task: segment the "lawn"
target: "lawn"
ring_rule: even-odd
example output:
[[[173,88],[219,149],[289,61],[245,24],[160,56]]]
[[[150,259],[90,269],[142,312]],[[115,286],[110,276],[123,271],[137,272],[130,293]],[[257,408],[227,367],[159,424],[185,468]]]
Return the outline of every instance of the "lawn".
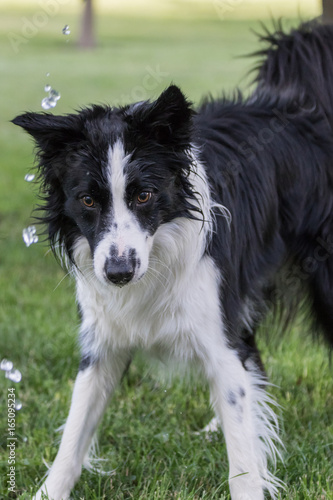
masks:
[[[252,60],[237,57],[256,50],[258,44],[251,30],[261,29],[257,21],[223,21],[218,16],[162,19],[135,18],[108,13],[98,18],[98,48],[91,52],[80,52],[76,46],[79,26],[76,14],[61,11],[23,41],[15,35],[21,35],[37,11],[0,7],[0,246],[0,359],[8,357],[23,374],[20,384],[9,382],[0,372],[1,438],[0,499],[8,499],[7,480],[8,469],[7,390],[13,387],[23,406],[15,418],[16,446],[15,450],[16,492],[9,498],[29,498],[46,470],[43,460],[53,462],[60,436],[56,431],[66,418],[79,360],[76,333],[78,325],[73,284],[59,267],[43,241],[26,249],[22,239],[22,229],[31,223],[30,214],[36,202],[37,187],[24,181],[24,177],[33,167],[32,142],[8,121],[24,110],[41,110],[41,101],[46,95],[43,87],[48,83],[62,94],[54,113],[65,113],[92,102],[122,103],[154,97],[171,82],[177,83],[196,104],[207,90],[216,96],[239,85],[245,89]],[[178,377],[171,380],[162,373],[161,367],[149,364],[138,355],[113,400],[99,429],[99,455],[105,459],[100,465],[104,471],[115,470],[114,474],[98,475],[84,472],[72,495],[73,500],[122,499],[148,500],[163,499],[228,499],[226,451],[222,434],[218,433],[209,440],[196,432],[210,421],[208,388],[194,377],[189,384]],[[260,340],[264,361],[273,386],[271,392],[281,405],[281,435],[286,445],[283,462],[277,461],[277,476],[288,485],[280,498],[294,500],[333,499],[333,380],[327,352],[321,345],[314,345],[298,325],[279,344],[275,339],[267,340],[264,328]],[[65,37],[61,31],[65,24],[70,24],[71,34]]]

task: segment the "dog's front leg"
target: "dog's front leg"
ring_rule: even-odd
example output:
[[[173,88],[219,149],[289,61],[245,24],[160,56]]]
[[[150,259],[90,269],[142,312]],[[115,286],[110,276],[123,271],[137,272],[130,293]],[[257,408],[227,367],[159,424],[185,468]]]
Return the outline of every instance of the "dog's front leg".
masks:
[[[266,489],[274,499],[277,493],[278,481],[267,471],[267,458],[275,454],[275,442],[278,438],[276,432],[276,417],[268,404],[269,398],[265,392],[265,379],[259,368],[251,359],[245,368],[236,351],[224,346],[220,352],[221,357],[215,354],[208,367],[212,405],[221,424],[225,437],[229,462],[229,483],[232,500],[263,500]]]
[[[98,423],[109,400],[110,396],[125,370],[129,360],[129,353],[118,353],[108,356],[108,360],[98,361],[79,371],[75,382],[70,411],[65,426],[59,450],[45,482],[35,496],[33,500],[42,500],[43,494],[50,500],[65,500],[69,497],[70,492],[81,473],[82,465]]]

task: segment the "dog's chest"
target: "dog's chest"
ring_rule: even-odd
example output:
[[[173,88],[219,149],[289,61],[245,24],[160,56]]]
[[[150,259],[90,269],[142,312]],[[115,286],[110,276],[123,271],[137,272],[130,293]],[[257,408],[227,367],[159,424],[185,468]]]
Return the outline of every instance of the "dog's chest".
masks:
[[[119,290],[111,288],[95,286],[90,282],[89,287],[84,280],[77,280],[77,294],[83,316],[81,330],[89,341],[91,350],[135,348],[140,348],[151,351],[166,351],[172,354],[178,354],[186,351],[186,355],[191,357],[198,341],[210,331],[216,331],[221,320],[217,279],[214,266],[210,258],[205,258],[192,273],[186,275],[180,272],[171,274],[165,279],[160,275],[158,279],[148,276],[143,281],[132,287],[125,287]]]

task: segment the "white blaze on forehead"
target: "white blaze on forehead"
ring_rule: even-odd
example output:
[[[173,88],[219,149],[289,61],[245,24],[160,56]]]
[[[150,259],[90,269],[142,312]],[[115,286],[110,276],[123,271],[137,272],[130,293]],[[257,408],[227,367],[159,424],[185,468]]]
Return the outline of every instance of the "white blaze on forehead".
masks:
[[[113,209],[117,217],[121,211],[127,208],[125,202],[126,177],[125,172],[125,167],[129,160],[129,156],[126,156],[123,145],[119,139],[112,148],[110,145],[108,156],[108,166],[109,180],[111,189]]]
[[[126,167],[129,161],[129,155],[126,156],[123,145],[119,139],[108,151],[108,169],[107,173],[111,196],[110,226],[103,236],[96,248],[94,254],[94,267],[97,278],[105,282],[105,265],[107,261],[111,256],[111,249],[117,253],[113,257],[117,257],[125,259],[132,259],[131,255],[135,255],[136,259],[136,266],[133,281],[139,279],[147,269],[149,260],[149,254],[152,243],[152,239],[140,226],[138,221],[126,202],[126,186],[127,182]]]
[[[126,156],[123,145],[119,139],[112,147],[110,145],[108,156],[108,162],[109,180],[111,189],[113,216],[113,222],[118,226],[118,235],[117,240],[118,254],[120,257],[124,253],[126,244],[122,236],[122,230],[124,225],[129,223],[130,215],[126,202],[126,179],[125,168],[130,156]]]

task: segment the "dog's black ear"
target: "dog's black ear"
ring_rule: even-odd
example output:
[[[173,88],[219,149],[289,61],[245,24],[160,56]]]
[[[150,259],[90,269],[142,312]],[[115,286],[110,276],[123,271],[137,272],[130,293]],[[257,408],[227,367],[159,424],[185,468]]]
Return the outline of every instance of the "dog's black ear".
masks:
[[[53,148],[61,146],[71,141],[80,134],[80,129],[75,115],[57,116],[47,113],[40,113],[28,112],[18,116],[12,120],[12,123],[21,127],[29,133],[35,140],[38,146],[43,150],[51,147]]]
[[[179,149],[183,149],[189,146],[191,138],[192,122],[193,111],[191,102],[189,102],[179,88],[174,85],[170,85],[154,102],[140,106],[135,106],[132,117],[138,133],[146,138],[154,139],[157,143]]]
[[[44,180],[44,184],[47,189],[53,188],[61,183],[64,173],[69,165],[73,162],[72,146],[80,141],[82,134],[82,128],[78,119],[77,115],[56,116],[48,113],[39,113],[29,112],[18,116],[12,120],[12,123],[21,127],[29,133],[35,140],[37,147],[36,156],[38,160],[38,168]]]

